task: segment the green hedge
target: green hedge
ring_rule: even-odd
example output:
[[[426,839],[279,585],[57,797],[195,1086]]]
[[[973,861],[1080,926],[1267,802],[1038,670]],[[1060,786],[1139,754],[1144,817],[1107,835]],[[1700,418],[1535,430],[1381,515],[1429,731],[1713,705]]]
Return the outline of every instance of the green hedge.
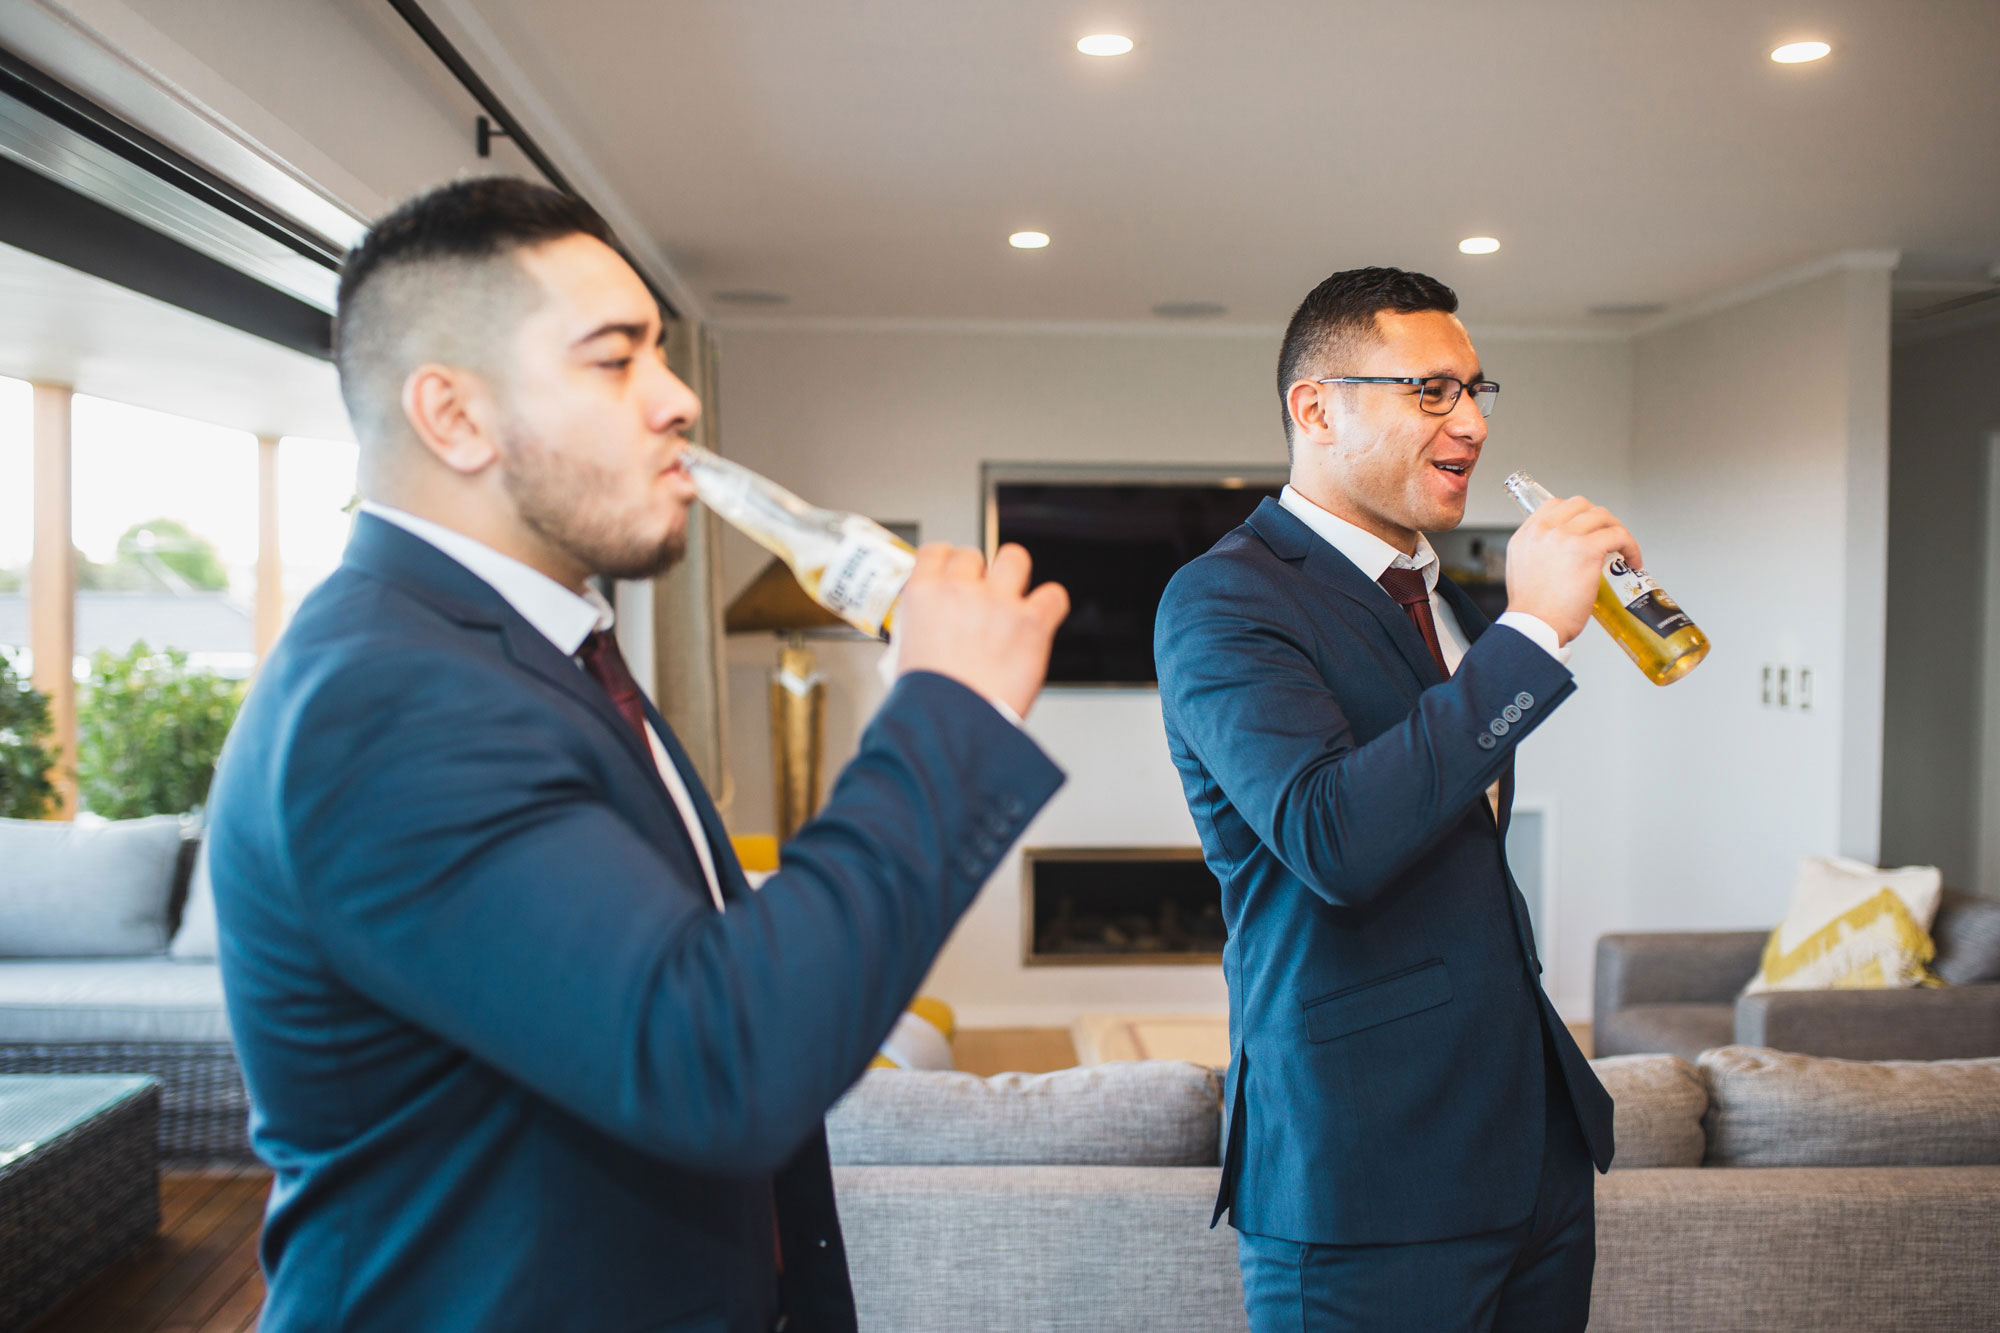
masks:
[[[178,650],[154,650],[141,641],[123,656],[104,651],[97,653],[79,703],[78,782],[84,807],[111,820],[185,813],[204,806],[221,748],[242,700],[243,684],[211,673],[189,669],[187,654]]]
[[[17,674],[12,660],[0,653],[0,817],[22,819],[42,818],[54,805],[56,793],[50,777],[55,757],[48,743],[52,728],[48,699]]]

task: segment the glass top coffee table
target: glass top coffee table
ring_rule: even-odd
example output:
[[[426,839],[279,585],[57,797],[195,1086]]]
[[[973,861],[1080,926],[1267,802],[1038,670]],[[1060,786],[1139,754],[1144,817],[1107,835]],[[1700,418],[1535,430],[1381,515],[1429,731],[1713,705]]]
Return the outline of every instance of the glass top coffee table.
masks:
[[[159,1221],[157,1162],[158,1080],[142,1075],[0,1076],[0,1328],[20,1328],[49,1309],[90,1276],[154,1235]]]

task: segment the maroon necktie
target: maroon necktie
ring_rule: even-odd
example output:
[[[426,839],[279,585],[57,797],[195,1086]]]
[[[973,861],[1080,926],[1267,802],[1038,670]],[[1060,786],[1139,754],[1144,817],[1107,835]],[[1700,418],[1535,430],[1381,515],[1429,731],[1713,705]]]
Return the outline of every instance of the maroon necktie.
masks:
[[[1423,574],[1412,569],[1390,568],[1381,575],[1378,582],[1404,609],[1422,637],[1441,674],[1448,679],[1451,674],[1445,663],[1430,604],[1430,594]]]
[[[605,629],[591,632],[580,649],[577,657],[587,674],[604,688],[615,708],[633,729],[642,747],[651,752],[641,691],[622,656],[613,633]]]

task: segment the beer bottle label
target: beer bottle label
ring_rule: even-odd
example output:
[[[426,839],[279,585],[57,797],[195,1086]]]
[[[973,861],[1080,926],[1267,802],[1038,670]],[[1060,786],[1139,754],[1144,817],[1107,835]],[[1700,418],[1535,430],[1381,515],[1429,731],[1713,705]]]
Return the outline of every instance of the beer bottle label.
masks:
[[[856,525],[845,534],[821,577],[818,599],[824,606],[868,633],[880,634],[884,622],[913,569],[914,556],[870,530]]]
[[[1691,625],[1692,621],[1643,569],[1630,569],[1620,554],[1614,553],[1606,557],[1604,575],[1619,602],[1653,633],[1663,638]]]

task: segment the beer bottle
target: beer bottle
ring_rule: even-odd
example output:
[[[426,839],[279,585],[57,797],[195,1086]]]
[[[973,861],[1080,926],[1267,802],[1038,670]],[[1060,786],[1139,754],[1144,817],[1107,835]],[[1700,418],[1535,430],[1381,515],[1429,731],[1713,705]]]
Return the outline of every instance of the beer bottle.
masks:
[[[865,633],[887,640],[895,604],[915,565],[913,548],[865,516],[812,506],[758,473],[691,444],[681,458],[704,504],[784,561],[807,593],[818,603]]]
[[[1592,615],[1649,679],[1662,687],[1681,678],[1701,662],[1710,650],[1710,641],[1678,604],[1642,569],[1629,568],[1620,552],[1607,555]],[[1506,478],[1503,485],[1530,515],[1557,497],[1526,473],[1516,471]]]

